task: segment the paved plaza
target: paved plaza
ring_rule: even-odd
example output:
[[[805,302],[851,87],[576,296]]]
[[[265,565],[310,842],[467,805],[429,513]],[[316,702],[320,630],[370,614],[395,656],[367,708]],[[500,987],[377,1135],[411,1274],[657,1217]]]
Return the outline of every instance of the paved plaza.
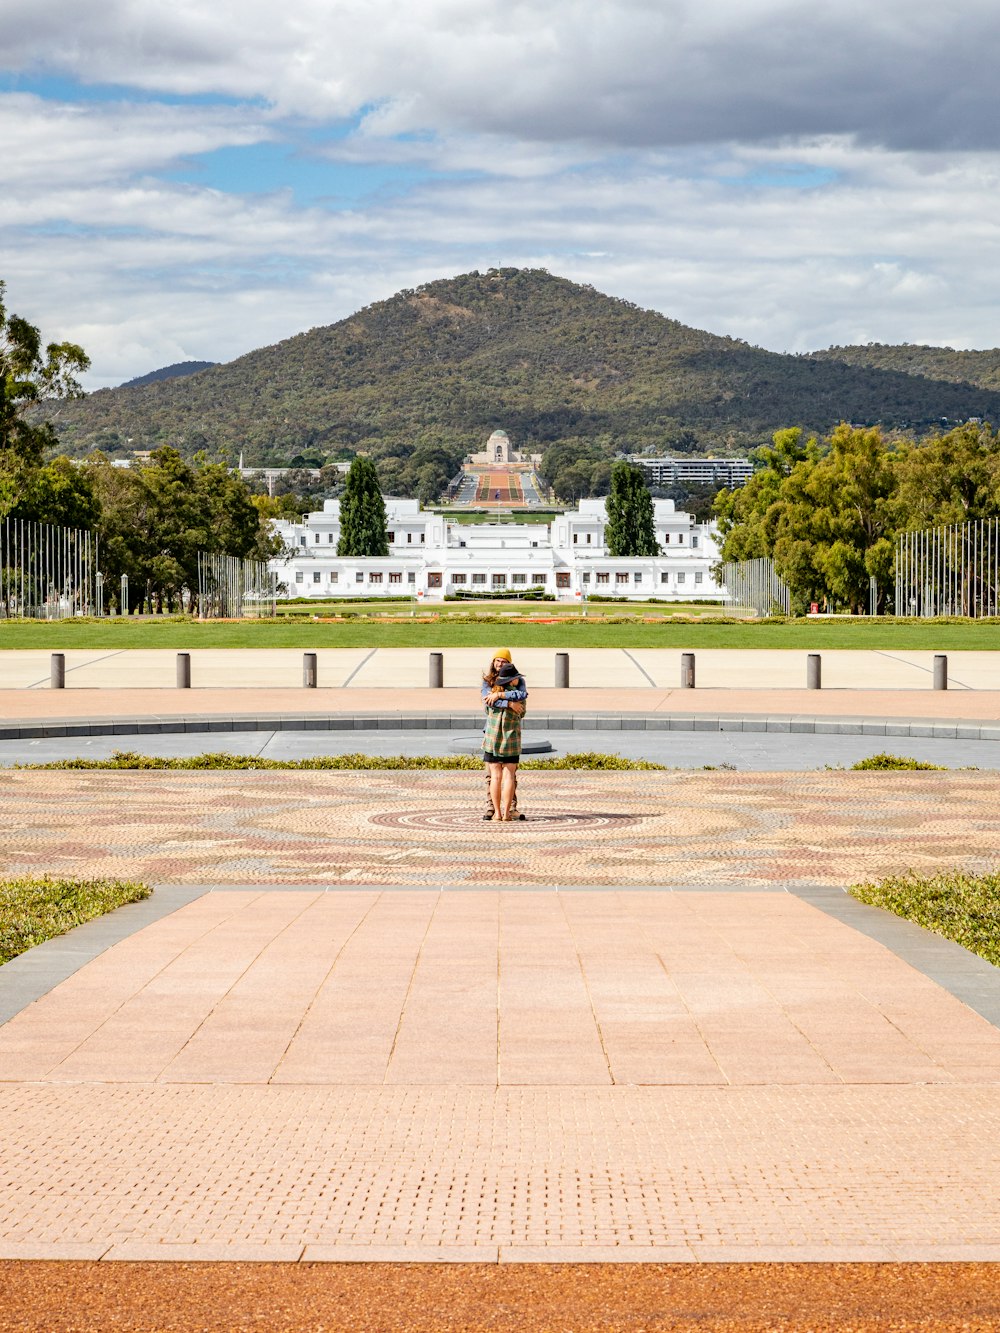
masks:
[[[996,970],[941,941],[946,956],[931,958],[923,932],[846,898],[845,883],[902,868],[997,868],[1000,804],[992,774],[525,774],[525,825],[491,825],[479,819],[480,778],[464,773],[17,773],[3,774],[2,871],[142,876],[159,886],[153,898],[24,955],[0,972],[0,1102],[5,1172],[0,1198],[0,1255],[6,1258],[535,1261],[666,1261],[999,1259],[1000,997]]]
[[[0,971],[0,1259],[536,1262],[1000,1261],[1000,972],[950,943],[848,897],[846,885],[903,870],[1000,869],[1000,796],[991,770],[940,772],[524,772],[521,825],[483,822],[481,776],[463,772],[1,772],[0,873],[142,877],[154,896],[23,954]],[[714,714],[755,733],[811,718],[811,743],[852,719],[885,749],[892,717],[908,737],[987,734],[1000,715],[990,656],[970,654],[949,693],[927,688],[928,662],[853,658],[854,685],[807,693],[789,682],[805,665],[797,653],[771,662],[768,689],[736,678],[747,664],[719,663],[716,687],[684,692],[666,684],[678,655],[573,655],[576,688],[556,691],[544,681],[552,660],[532,661],[534,714],[639,730],[657,717]],[[275,677],[301,667],[301,655],[228,655],[229,688],[206,660],[202,689],[174,691],[169,679],[132,688],[138,657],[69,662],[68,690],[44,689],[46,663],[1,659],[0,719],[35,731],[77,719],[248,720],[285,713],[341,720],[419,715],[439,738],[474,710],[478,652],[446,665],[446,690],[390,687],[400,668],[359,650],[321,663],[331,687],[307,692]],[[363,721],[348,748],[364,750],[373,732]],[[418,685],[425,654],[408,658]]]

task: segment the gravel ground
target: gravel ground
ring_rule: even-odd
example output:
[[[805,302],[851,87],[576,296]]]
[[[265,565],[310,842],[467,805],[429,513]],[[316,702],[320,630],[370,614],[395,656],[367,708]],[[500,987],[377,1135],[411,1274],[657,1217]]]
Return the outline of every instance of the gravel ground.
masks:
[[[0,1262],[0,1330],[22,1333],[155,1333],[330,1333],[334,1330],[436,1333],[452,1330],[602,1330],[703,1330],[707,1333],[762,1333],[766,1330],[857,1333],[909,1330],[979,1333],[1000,1328],[1000,1265],[991,1264],[519,1265],[325,1265]]]

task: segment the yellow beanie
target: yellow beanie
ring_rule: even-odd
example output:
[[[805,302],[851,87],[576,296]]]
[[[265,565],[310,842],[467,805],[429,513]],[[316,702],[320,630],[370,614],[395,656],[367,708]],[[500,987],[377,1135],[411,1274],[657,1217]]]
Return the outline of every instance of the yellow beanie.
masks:
[[[511,663],[512,661],[512,655],[509,649],[504,648],[494,652],[491,660],[496,660],[501,659]]]

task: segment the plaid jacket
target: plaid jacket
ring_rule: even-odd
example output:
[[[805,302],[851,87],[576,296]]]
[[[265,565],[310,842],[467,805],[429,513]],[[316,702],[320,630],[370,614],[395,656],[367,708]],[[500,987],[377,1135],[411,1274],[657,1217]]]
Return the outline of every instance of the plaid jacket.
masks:
[[[483,742],[483,750],[500,758],[519,758],[521,747],[521,716],[509,709],[488,707]]]

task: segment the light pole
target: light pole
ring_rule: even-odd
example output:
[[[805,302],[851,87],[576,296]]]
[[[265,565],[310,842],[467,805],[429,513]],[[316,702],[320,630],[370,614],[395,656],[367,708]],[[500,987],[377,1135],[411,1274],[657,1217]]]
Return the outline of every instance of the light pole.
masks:
[[[122,573],[120,583],[120,614],[128,616],[128,575]]]

